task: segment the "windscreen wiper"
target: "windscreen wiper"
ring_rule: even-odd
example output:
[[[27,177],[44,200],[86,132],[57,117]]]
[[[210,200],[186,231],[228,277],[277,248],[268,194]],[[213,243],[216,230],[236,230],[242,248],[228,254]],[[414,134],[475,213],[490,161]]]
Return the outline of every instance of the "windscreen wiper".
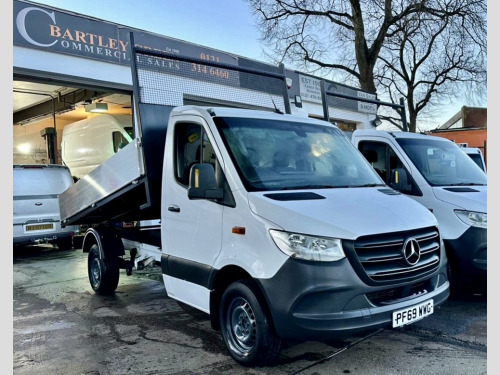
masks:
[[[459,183],[455,183],[449,184],[446,186],[486,186],[487,184],[476,183],[468,182],[461,182]]]
[[[367,183],[369,184],[355,185],[349,187],[373,187],[382,186],[386,186],[385,184],[377,183]]]
[[[315,185],[312,184],[308,185],[304,185],[288,186],[284,187],[281,189],[279,190],[290,190],[317,189],[336,188],[340,188],[349,187],[347,186],[341,186],[325,185],[321,184]]]

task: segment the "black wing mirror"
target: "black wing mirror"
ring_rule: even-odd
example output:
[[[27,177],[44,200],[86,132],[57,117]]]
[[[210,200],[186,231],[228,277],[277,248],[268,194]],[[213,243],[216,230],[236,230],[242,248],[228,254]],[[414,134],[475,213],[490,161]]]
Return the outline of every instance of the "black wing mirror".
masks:
[[[411,186],[408,181],[408,176],[406,170],[402,168],[396,168],[391,171],[391,173],[390,186],[394,189],[400,191],[411,191]]]
[[[202,163],[198,164],[194,164],[191,168],[190,171],[188,193],[188,199],[213,199],[218,200],[223,199],[223,189],[217,187],[217,184],[215,176],[215,171],[213,165],[208,163]]]

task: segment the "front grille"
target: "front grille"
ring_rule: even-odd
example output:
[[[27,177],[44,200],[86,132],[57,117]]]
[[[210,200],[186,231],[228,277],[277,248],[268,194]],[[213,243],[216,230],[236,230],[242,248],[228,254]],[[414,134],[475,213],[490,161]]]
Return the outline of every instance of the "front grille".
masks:
[[[436,270],[439,266],[440,260],[440,239],[438,230],[433,227],[412,231],[408,231],[360,237],[354,243],[354,249],[357,259],[362,269],[371,280],[379,282],[392,281],[403,281],[412,279],[429,274]],[[411,266],[406,263],[403,254],[403,245],[408,238],[413,238],[418,242],[420,249],[420,259],[415,265]]]

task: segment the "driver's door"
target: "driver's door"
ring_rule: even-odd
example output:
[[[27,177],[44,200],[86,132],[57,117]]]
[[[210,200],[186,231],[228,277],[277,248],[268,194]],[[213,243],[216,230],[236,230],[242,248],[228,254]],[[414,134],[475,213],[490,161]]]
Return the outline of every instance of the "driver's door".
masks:
[[[201,199],[189,199],[187,193],[190,169],[193,164],[203,162],[217,163],[217,159],[214,148],[202,120],[197,117],[195,122],[191,117],[191,121],[178,121],[167,131],[171,132],[167,137],[167,145],[174,145],[171,149],[171,155],[165,158],[166,167],[162,192],[162,236],[163,252],[169,256],[162,258],[162,265],[167,293],[172,297],[208,312],[209,294],[207,287],[208,280],[211,268],[221,249],[221,236],[223,205],[213,200]]]

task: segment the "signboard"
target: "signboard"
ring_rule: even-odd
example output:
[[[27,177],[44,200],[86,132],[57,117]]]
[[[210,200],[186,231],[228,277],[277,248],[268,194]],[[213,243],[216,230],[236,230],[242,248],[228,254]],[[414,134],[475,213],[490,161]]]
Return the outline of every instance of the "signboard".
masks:
[[[372,114],[377,114],[377,105],[375,104],[359,101],[358,102],[358,111],[360,112]],[[376,95],[369,93],[361,91],[357,91],[357,96],[360,98],[368,99],[372,100],[376,100]]]
[[[67,54],[109,62],[121,64],[129,64],[129,48],[127,39],[120,39],[117,26],[112,24],[87,18],[79,17],[40,6],[14,1],[13,6],[13,43],[20,46]]]
[[[117,64],[130,65],[131,51],[129,43],[129,33],[134,30],[135,45],[148,49],[232,65],[238,65],[238,58],[232,55],[200,46],[165,37],[161,37],[103,21],[62,12],[49,8],[20,1],[13,1],[13,41],[14,45],[65,54]],[[218,69],[211,69],[201,64],[191,64],[186,68],[197,75],[197,79],[213,81],[231,79],[229,71]],[[181,71],[186,69],[179,66],[179,62],[170,64],[168,60],[151,58],[150,64],[161,65],[172,74],[182,75]],[[233,85],[236,78],[232,77]]]
[[[321,80],[312,77],[299,74],[299,79],[300,95],[303,101],[307,101],[321,104],[322,100],[320,85]]]
[[[309,76],[298,74],[299,82],[300,95],[303,101],[321,104],[322,102],[320,83],[322,80]],[[328,99],[328,105],[337,108],[347,109],[359,112],[371,114],[377,114],[377,105],[352,99],[329,96]],[[365,99],[376,100],[376,95],[332,82],[325,81],[326,85],[326,91]]]

